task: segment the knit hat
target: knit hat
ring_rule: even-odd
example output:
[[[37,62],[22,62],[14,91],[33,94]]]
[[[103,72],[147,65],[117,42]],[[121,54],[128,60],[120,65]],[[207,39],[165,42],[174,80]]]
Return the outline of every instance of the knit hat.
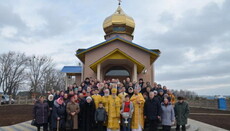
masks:
[[[161,88],[159,91],[160,92],[164,92]]]
[[[86,100],[90,99],[92,102],[92,99],[89,95],[86,99]]]

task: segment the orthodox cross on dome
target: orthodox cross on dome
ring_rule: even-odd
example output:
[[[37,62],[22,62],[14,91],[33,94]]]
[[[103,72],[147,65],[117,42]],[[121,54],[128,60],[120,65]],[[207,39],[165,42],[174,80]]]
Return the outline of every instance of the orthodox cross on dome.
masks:
[[[118,5],[121,5],[122,0],[118,0],[119,4],[118,2]]]

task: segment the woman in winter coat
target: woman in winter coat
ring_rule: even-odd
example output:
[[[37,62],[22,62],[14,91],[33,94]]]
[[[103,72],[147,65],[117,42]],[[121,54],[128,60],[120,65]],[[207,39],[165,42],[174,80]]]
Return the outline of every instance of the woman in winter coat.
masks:
[[[93,129],[95,125],[95,118],[94,120],[95,116],[94,117],[95,113],[95,105],[90,96],[89,95],[86,99],[85,103],[83,105],[82,110],[81,114],[82,112],[82,131],[93,131]]]
[[[56,131],[58,127],[59,129],[59,131],[64,131],[65,129],[65,122],[66,108],[64,104],[64,101],[62,97],[58,98],[56,101],[55,99],[53,108],[52,117],[52,125],[53,131]]]
[[[49,130],[52,130],[52,119],[51,121],[53,107],[54,101],[54,97],[51,93],[48,97],[47,102],[49,106],[49,110],[48,121]]]
[[[161,118],[162,123],[163,131],[169,131],[171,130],[171,126],[174,124],[175,120],[174,108],[173,107],[171,103],[168,102],[170,101],[166,98],[165,97],[164,102],[161,103],[161,107],[162,111]]]
[[[67,103],[66,111],[67,113],[67,122],[68,124],[66,125],[69,125],[71,130],[77,130],[78,128],[78,113],[80,112],[80,108],[78,103],[75,102],[75,96],[73,96],[69,99],[71,99],[70,102]]]
[[[185,125],[187,124],[187,121],[189,113],[189,107],[188,103],[185,102],[183,97],[178,97],[178,102],[176,103],[174,108],[176,120],[177,128],[176,126],[176,131],[179,131],[180,130],[180,126],[182,126],[182,131],[185,131],[186,129]]]
[[[40,96],[38,101],[35,104],[33,110],[33,117],[36,123],[37,127],[37,131],[40,131],[40,127],[43,126],[43,130],[46,131],[48,131],[48,117],[49,107],[47,103],[45,102],[44,101],[44,96]]]

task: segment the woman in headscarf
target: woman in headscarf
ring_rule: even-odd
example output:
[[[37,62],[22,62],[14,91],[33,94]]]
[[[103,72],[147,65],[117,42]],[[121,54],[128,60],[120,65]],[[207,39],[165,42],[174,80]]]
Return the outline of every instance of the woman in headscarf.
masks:
[[[54,101],[54,97],[51,93],[48,97],[47,102],[49,106],[49,110],[48,121],[49,130],[53,129],[52,128],[52,120],[51,119],[53,107]]]
[[[82,115],[83,126],[82,129],[83,127],[82,131],[93,131],[93,130],[95,123],[94,117],[95,113],[95,105],[91,97],[89,95],[86,99],[86,100],[82,108],[82,113],[81,111]]]
[[[127,94],[131,97],[130,98],[133,96],[134,90],[133,92],[133,87],[129,87],[128,92]]]

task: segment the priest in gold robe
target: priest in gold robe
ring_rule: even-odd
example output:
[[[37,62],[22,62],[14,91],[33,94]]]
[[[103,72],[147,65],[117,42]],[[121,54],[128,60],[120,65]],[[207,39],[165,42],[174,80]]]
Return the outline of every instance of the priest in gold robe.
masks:
[[[140,92],[141,89],[139,85],[137,83],[135,86],[134,93],[130,100],[133,103],[134,107],[134,111],[132,119],[131,127],[132,131],[142,131],[144,128],[144,106],[145,100],[143,96]]]
[[[102,101],[105,109],[108,115],[108,102],[110,94],[110,93],[109,89],[105,89],[104,92],[104,96],[102,97]]]
[[[120,115],[121,101],[119,97],[117,95],[117,90],[116,88],[112,88],[112,95],[109,96],[108,101],[108,122],[107,131],[119,131],[120,129]]]
[[[102,98],[101,95],[97,94],[99,93],[99,90],[97,89],[95,89],[95,94],[93,95],[92,96],[93,99],[95,104],[96,109],[97,109],[100,102],[102,102]]]
[[[102,101],[105,109],[108,115],[108,102],[110,94],[110,90],[109,89],[105,89],[104,92],[104,96],[102,97]],[[108,124],[108,119],[106,119],[106,123],[105,121],[104,126],[106,126],[107,128]]]

